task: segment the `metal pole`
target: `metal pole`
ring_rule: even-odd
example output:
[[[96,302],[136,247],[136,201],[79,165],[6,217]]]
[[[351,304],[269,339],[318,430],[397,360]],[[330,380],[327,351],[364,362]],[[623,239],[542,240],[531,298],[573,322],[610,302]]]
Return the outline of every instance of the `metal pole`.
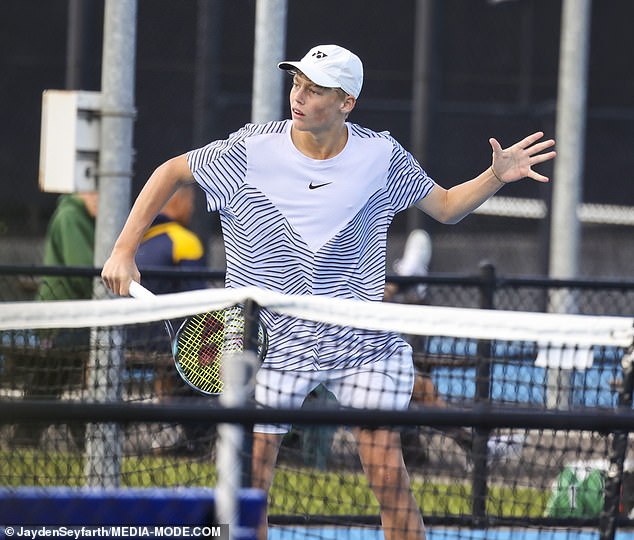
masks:
[[[284,60],[286,35],[287,0],[258,0],[256,6],[253,85],[252,112],[251,118],[254,123],[262,123],[274,120],[279,120],[282,116],[283,90],[283,72],[275,67],[277,63]]]
[[[130,206],[133,150],[132,141],[135,112],[134,106],[136,18],[137,6],[136,0],[106,0],[105,9],[103,57],[102,70],[102,112],[101,141],[99,169],[99,205],[96,226],[96,241],[95,264],[100,267],[109,256],[117,236],[124,225]]]
[[[68,0],[68,16],[66,50],[65,88],[71,90],[93,90],[99,87],[98,73],[94,66],[97,66],[98,43],[95,37],[97,20],[97,8],[95,0]]]
[[[488,489],[488,474],[487,447],[490,430],[485,428],[476,428],[473,435],[472,452],[473,469],[472,474],[472,512],[475,519],[482,519],[486,514],[486,505]],[[475,399],[477,403],[489,404],[491,395],[492,347],[491,341],[481,339],[477,344],[477,359],[475,389]],[[481,262],[480,267],[480,276],[482,280],[480,291],[480,309],[494,309],[495,305],[496,271],[494,266],[488,262]]]
[[[553,226],[551,234],[549,276],[557,278],[576,277],[578,272],[580,229],[577,213],[577,207],[581,200],[586,121],[587,74],[589,43],[591,0],[564,0],[563,7],[557,109],[556,134],[558,156],[554,166],[552,221]]]
[[[431,65],[431,54],[434,0],[416,0],[414,39],[414,53],[412,103],[411,152],[424,169],[428,150],[428,138],[430,109]],[[408,232],[423,226],[424,214],[414,207],[408,210],[407,221]]]
[[[134,83],[136,24],[137,5],[136,0],[105,0],[104,35],[102,70],[102,112],[98,183],[99,189],[99,203],[96,224],[95,256],[94,261],[95,267],[101,267],[110,253],[129,211],[132,173],[132,139],[134,115]],[[91,339],[91,352],[89,364],[89,398],[100,403],[120,400],[120,376],[123,360],[121,331],[104,329],[93,329]],[[86,481],[88,485],[110,487],[116,487],[119,482],[121,455],[121,442],[116,424],[90,424],[87,430]],[[102,298],[107,292],[98,278],[94,284],[93,297]]]
[[[580,226],[577,214],[577,209],[581,201],[583,170],[583,162],[585,151],[586,110],[591,0],[564,0],[561,31],[556,130],[558,156],[555,162],[549,264],[549,276],[555,278],[572,278],[578,275],[580,240]],[[548,374],[547,407],[567,407],[569,399],[570,373],[552,368]],[[570,291],[553,291],[550,296],[550,311],[573,313],[577,311],[576,302]]]
[[[66,54],[66,62],[65,85],[66,89],[76,89],[81,88],[81,84],[82,66],[83,62],[82,56],[85,49],[81,46],[85,30],[83,23],[82,13],[83,3],[81,0],[69,0],[68,5],[68,18],[67,31]]]
[[[417,0],[415,14],[414,49],[413,83],[412,96],[411,152],[418,161],[423,163],[427,155],[427,151],[429,116],[430,86],[431,69],[430,67],[432,32],[433,0]]]
[[[210,141],[211,133],[217,123],[217,109],[216,100],[218,96],[220,85],[218,70],[220,56],[222,19],[222,10],[223,4],[221,0],[197,0],[196,46],[194,83],[193,106],[193,146],[202,146]]]
[[[221,50],[221,36],[223,5],[223,0],[197,0],[196,42],[193,103],[193,126],[192,139],[194,147],[200,147],[212,140],[214,131],[218,129],[218,107],[217,103],[220,87],[219,67]],[[209,248],[212,237],[219,236],[220,229],[217,215],[211,215],[207,210],[205,197],[201,191],[197,191],[194,210],[190,225],[191,229],[200,237],[204,245],[208,247],[208,252],[213,252]],[[207,263],[211,266],[223,266],[225,261],[213,261],[208,259]]]

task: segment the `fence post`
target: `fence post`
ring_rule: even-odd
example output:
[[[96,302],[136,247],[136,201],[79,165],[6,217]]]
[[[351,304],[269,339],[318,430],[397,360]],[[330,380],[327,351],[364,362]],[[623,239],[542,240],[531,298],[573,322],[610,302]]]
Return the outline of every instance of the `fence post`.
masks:
[[[102,267],[109,255],[118,233],[124,224],[129,206],[131,187],[133,152],[134,94],[137,6],[137,0],[107,0],[104,5],[104,33],[103,40],[101,121],[98,180],[99,200],[96,220],[94,266],[98,268]],[[95,329],[91,331],[91,349],[89,361],[90,392],[94,401],[115,402],[121,400],[121,374],[124,362],[123,347],[124,336],[119,329]],[[86,450],[85,473],[87,486],[118,487],[120,480],[120,468],[122,456],[122,442],[119,426],[112,424],[98,424],[89,423],[86,430]],[[94,279],[93,298],[105,298],[108,294],[100,279]]]
[[[487,461],[488,453],[488,442],[490,429],[476,428],[473,435],[472,456],[473,465],[472,476],[473,491],[472,496],[472,511],[475,519],[482,518],[486,515],[486,509],[488,465]],[[480,340],[477,345],[477,359],[475,389],[475,402],[479,403],[489,401],[491,393],[491,373],[492,343],[487,340]],[[480,266],[481,283],[480,288],[480,308],[485,309],[493,309],[496,283],[496,275],[495,268],[491,263],[483,262]]]
[[[623,430],[614,432],[609,467],[605,481],[605,498],[604,507],[600,517],[600,540],[614,540],[616,532],[618,518],[621,511],[621,500],[624,472],[624,464],[627,452],[629,432]],[[619,389],[618,400],[618,406],[626,410],[631,410],[633,401],[634,377],[634,343],[628,350],[621,361],[622,367],[622,382]]]

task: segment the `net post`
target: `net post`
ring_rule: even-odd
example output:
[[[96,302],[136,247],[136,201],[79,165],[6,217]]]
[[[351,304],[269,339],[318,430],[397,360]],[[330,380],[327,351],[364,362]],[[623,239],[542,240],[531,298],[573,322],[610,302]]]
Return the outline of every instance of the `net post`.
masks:
[[[239,495],[241,487],[250,487],[252,483],[252,467],[251,462],[253,439],[253,426],[246,424],[242,425],[225,423],[218,425],[217,468],[224,473],[219,475],[217,485],[218,496],[216,506],[216,522],[229,524],[229,540],[240,537],[238,533],[240,520]],[[244,406],[252,389],[255,372],[257,368],[258,327],[259,307],[249,298],[244,305],[244,318],[243,351],[232,353],[232,357],[223,362],[223,371],[224,389],[219,399],[223,407],[239,407]]]
[[[624,466],[628,448],[629,431],[620,430],[614,432],[613,436],[609,468],[606,476],[604,493],[605,497],[599,524],[600,540],[614,540],[616,533],[618,517],[621,511],[621,500],[624,472]],[[622,371],[622,381],[619,388],[618,397],[618,406],[626,410],[631,410],[633,402],[634,384],[634,342],[624,355],[621,361]]]
[[[245,461],[245,430],[243,426],[237,423],[222,423],[218,425],[217,458],[217,471],[222,471],[218,476],[216,488],[218,495],[216,505],[216,522],[229,525],[229,540],[240,537],[239,533],[241,520],[240,511],[240,491],[243,486],[242,480]],[[223,391],[219,398],[220,404],[227,408],[243,407],[250,388],[251,375],[256,362],[256,358],[253,352],[248,350],[230,353],[222,365],[224,385]]]
[[[472,499],[472,510],[474,519],[483,518],[486,514],[487,485],[488,467],[487,458],[490,429],[476,428],[473,437],[473,461],[472,480],[473,484]],[[491,394],[491,372],[492,342],[487,340],[479,340],[477,344],[477,360],[475,390],[475,397],[476,403],[488,402]],[[481,284],[480,289],[480,309],[494,309],[494,300],[496,281],[496,273],[494,265],[488,262],[481,262],[480,267]]]
[[[244,330],[244,338],[245,350],[250,351],[257,359],[258,349],[259,323],[260,311],[259,305],[251,299],[247,299],[244,308],[245,323]],[[243,460],[242,469],[242,483],[243,487],[250,487],[252,484],[252,461],[251,457],[253,452],[253,424],[244,426]]]

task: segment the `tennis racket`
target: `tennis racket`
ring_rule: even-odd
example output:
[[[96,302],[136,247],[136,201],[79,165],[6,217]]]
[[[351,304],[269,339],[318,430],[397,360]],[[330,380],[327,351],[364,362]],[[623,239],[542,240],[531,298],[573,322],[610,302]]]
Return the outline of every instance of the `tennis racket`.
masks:
[[[223,379],[222,366],[229,354],[244,351],[244,341],[245,319],[243,306],[237,305],[225,309],[207,312],[187,318],[176,331],[169,320],[163,321],[171,343],[171,351],[177,371],[186,384],[195,390],[206,395],[217,395],[223,392]],[[268,334],[264,325],[258,321],[257,356],[261,363],[264,359],[268,348]],[[156,296],[138,283],[132,281],[129,290],[130,296],[137,298],[152,298]]]

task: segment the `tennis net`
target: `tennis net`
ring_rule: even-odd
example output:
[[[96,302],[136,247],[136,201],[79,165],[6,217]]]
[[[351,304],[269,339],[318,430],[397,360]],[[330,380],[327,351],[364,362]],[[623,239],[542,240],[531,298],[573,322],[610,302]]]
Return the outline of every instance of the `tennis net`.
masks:
[[[501,311],[361,302],[321,297],[282,295],[269,291],[248,288],[236,290],[207,290],[141,300],[119,299],[78,302],[25,302],[0,304],[0,405],[2,409],[0,485],[10,489],[97,486],[136,488],[215,487],[228,471],[218,464],[217,425],[267,426],[293,425],[283,437],[269,500],[270,538],[380,538],[380,507],[376,491],[370,488],[359,459],[360,433],[387,427],[398,431],[414,497],[432,537],[459,538],[533,538],[541,534],[579,537],[588,532],[607,538],[634,526],[634,469],[628,443],[634,420],[631,412],[633,318]],[[275,381],[275,392],[305,386],[308,397],[296,407],[278,406],[274,395],[267,407],[256,406],[250,392],[245,403],[223,403],[221,398],[196,395],[178,377],[172,366],[170,344],[161,322],[253,301],[269,331],[269,361],[293,368],[294,379]],[[366,373],[374,354],[387,351],[401,362],[389,365],[390,378],[407,380],[412,362],[416,373],[413,401],[402,410],[393,410],[401,396],[377,384],[374,373],[354,380],[354,386],[306,383],[306,366],[341,369],[340,359],[351,359],[357,370]],[[241,463],[241,484],[250,484],[253,471],[248,437],[232,440],[232,451]],[[412,358],[392,345],[397,334],[412,345]],[[331,365],[318,366],[319,358],[327,358]],[[334,394],[351,406],[341,408]],[[261,388],[270,379],[258,379]]]

